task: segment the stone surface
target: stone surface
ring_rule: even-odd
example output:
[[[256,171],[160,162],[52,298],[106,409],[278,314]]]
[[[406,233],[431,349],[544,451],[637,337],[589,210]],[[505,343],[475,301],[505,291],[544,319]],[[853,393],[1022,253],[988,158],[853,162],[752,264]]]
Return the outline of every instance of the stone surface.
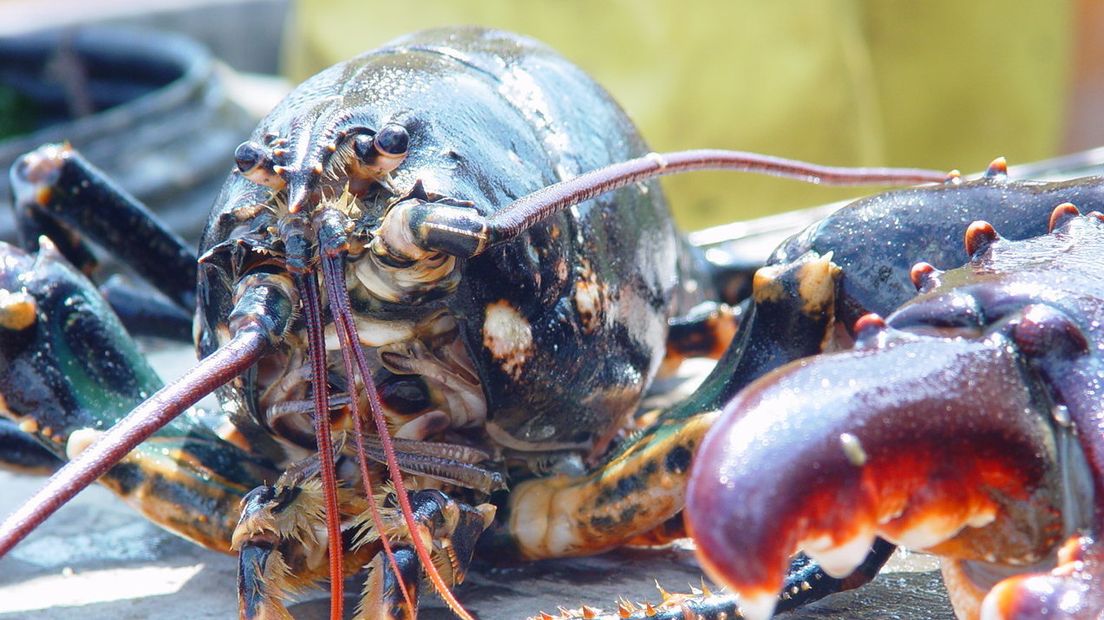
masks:
[[[68,620],[79,614],[80,620],[186,617],[196,620],[233,617],[236,613],[235,560],[230,556],[202,549],[147,522],[102,487],[88,488],[0,562],[0,620],[23,618]],[[686,592],[689,584],[698,584],[701,574],[688,548],[657,551],[625,550],[594,557],[540,562],[515,568],[477,567],[456,593],[470,611],[487,620],[524,618],[543,610],[553,613],[560,606],[577,607],[581,604],[610,609],[620,595],[634,601],[660,602],[656,582],[673,592]],[[794,618],[826,618],[940,620],[953,618],[934,559],[920,554],[897,555],[875,582],[854,592],[842,593],[786,617]],[[44,479],[0,472],[0,514],[6,515],[40,486]],[[164,377],[175,377],[187,369],[194,359],[186,346],[159,347],[149,356]],[[328,619],[328,593],[318,590],[307,593],[291,608],[298,620]],[[435,597],[426,597],[420,618],[433,620],[453,617]],[[693,385],[688,380],[666,393],[666,399],[673,399]],[[691,363],[683,370],[697,376],[709,367]],[[345,591],[355,595],[360,585],[350,580]],[[350,599],[346,606],[351,610],[356,600]]]
[[[186,617],[197,620],[233,617],[236,612],[234,558],[199,548],[148,523],[100,487],[88,489],[0,562],[0,620],[27,618],[50,620],[137,619],[159,617]],[[541,610],[554,612],[559,605],[575,607],[582,603],[608,609],[618,596],[658,603],[660,598],[654,584],[656,580],[669,591],[687,591],[687,584],[698,584],[701,574],[687,550],[622,551],[589,558],[540,562],[518,568],[476,570],[456,593],[469,610],[487,620],[524,618]],[[831,597],[788,618],[866,618],[953,619],[932,557],[912,554],[898,559],[875,582],[859,590]],[[0,512],[8,513],[42,483],[39,479],[0,472]],[[327,594],[321,590],[310,592],[291,609],[299,620],[326,619],[328,606]],[[452,617],[434,597],[425,601],[420,618],[431,620]],[[360,587],[350,580],[346,591],[355,593]]]

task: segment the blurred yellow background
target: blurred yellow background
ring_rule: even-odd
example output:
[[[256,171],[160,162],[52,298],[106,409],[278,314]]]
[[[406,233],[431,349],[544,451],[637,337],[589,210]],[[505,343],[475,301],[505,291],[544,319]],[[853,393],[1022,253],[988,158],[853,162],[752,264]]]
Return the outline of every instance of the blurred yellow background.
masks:
[[[286,72],[295,80],[408,32],[444,25],[473,24],[513,30],[542,40],[588,71],[627,109],[654,150],[717,147],[755,151],[835,165],[890,165],[979,171],[997,154],[1017,163],[1053,156],[1062,142],[1074,59],[1077,4],[1072,2],[850,0],[712,1],[612,0],[485,1],[419,0],[368,3],[361,0],[299,0],[288,33]],[[864,190],[822,188],[774,179],[722,173],[701,173],[664,180],[681,226],[692,229],[840,199]]]

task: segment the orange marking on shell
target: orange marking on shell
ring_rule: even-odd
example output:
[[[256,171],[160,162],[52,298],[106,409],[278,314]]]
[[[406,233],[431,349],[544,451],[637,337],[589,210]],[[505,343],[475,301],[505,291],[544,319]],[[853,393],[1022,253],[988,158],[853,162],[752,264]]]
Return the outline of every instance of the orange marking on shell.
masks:
[[[1091,544],[1091,539],[1083,536],[1074,535],[1068,538],[1057,551],[1057,562],[1059,566],[1071,564],[1084,560],[1088,551],[1087,547]]]
[[[933,276],[937,276],[940,272],[932,265],[926,262],[918,262],[910,269],[910,279],[918,291],[922,291],[930,284],[934,284]]]
[[[1006,158],[1002,156],[994,159],[987,168],[985,175],[988,178],[1003,176],[1007,176],[1008,172],[1008,167]]]
[[[989,222],[979,220],[971,223],[966,232],[964,242],[966,253],[972,257],[986,249],[993,243],[1000,239],[1001,237]]]
[[[1048,232],[1052,232],[1057,228],[1064,224],[1071,219],[1081,215],[1079,209],[1071,203],[1067,202],[1055,207],[1050,216],[1048,224]]]
[[[856,336],[863,335],[867,332],[872,333],[886,329],[887,325],[883,317],[875,313],[869,313],[857,319],[852,330]]]

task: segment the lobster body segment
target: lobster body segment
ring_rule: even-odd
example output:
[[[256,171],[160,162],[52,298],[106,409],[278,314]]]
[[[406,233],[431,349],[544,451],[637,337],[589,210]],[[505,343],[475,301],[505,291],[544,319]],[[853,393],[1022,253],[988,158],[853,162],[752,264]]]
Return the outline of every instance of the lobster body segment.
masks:
[[[461,30],[420,33],[323,72],[304,83],[260,124],[252,141],[269,145],[272,163],[286,181],[280,191],[286,204],[270,208],[272,188],[252,182],[250,175],[233,175],[225,185],[202,241],[200,353],[216,349],[237,282],[259,261],[243,258],[250,251],[280,253],[279,242],[265,236],[265,225],[282,209],[352,191],[355,205],[345,207],[352,250],[347,274],[356,315],[369,327],[362,340],[380,347],[381,366],[395,376],[442,375],[465,388],[432,398],[464,402],[470,418],[453,413],[453,426],[485,426],[495,443],[516,451],[601,450],[622,414],[631,411],[657,369],[663,353],[667,318],[711,293],[702,269],[673,228],[662,193],[654,182],[640,184],[591,200],[537,225],[516,241],[441,270],[452,270],[441,282],[403,288],[404,269],[377,259],[362,247],[394,204],[410,196],[491,215],[515,199],[557,181],[648,152],[622,110],[589,77],[541,45],[506,33]],[[404,126],[410,137],[405,159],[384,182],[357,189],[362,178],[341,176],[339,163],[357,132],[374,132],[393,123]],[[263,444],[269,416],[257,398],[264,385],[224,393],[237,425]],[[451,346],[444,367],[428,358]]]

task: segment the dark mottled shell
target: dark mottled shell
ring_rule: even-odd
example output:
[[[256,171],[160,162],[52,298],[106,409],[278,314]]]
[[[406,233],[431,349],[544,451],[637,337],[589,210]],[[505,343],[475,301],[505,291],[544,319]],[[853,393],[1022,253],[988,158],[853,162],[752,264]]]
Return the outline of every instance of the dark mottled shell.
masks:
[[[461,266],[463,276],[456,292],[431,303],[447,308],[459,319],[489,403],[489,422],[519,442],[538,445],[569,444],[592,445],[611,430],[617,416],[632,409],[654,373],[663,352],[667,321],[680,285],[700,279],[680,256],[683,248],[656,183],[626,188],[583,204],[533,227],[528,233]],[[410,133],[409,157],[391,176],[394,187],[406,189],[421,181],[428,192],[470,202],[488,214],[543,186],[607,164],[645,154],[649,150],[621,109],[583,72],[540,44],[507,33],[467,29],[429,31],[401,39],[389,46],[327,69],[302,84],[261,123],[252,139],[271,133],[288,138],[289,201],[305,196],[316,179],[309,171],[324,163],[337,137],[350,128],[402,123]],[[225,257],[213,257],[201,268],[201,353],[217,345],[216,326],[224,324],[236,275]],[[201,252],[214,247],[242,225],[232,214],[242,206],[266,200],[268,191],[234,174],[226,183],[204,236]],[[487,308],[501,316],[520,316],[529,329],[528,346],[488,347]],[[248,408],[249,396],[240,390],[232,398]],[[388,318],[406,312],[390,308]]]

